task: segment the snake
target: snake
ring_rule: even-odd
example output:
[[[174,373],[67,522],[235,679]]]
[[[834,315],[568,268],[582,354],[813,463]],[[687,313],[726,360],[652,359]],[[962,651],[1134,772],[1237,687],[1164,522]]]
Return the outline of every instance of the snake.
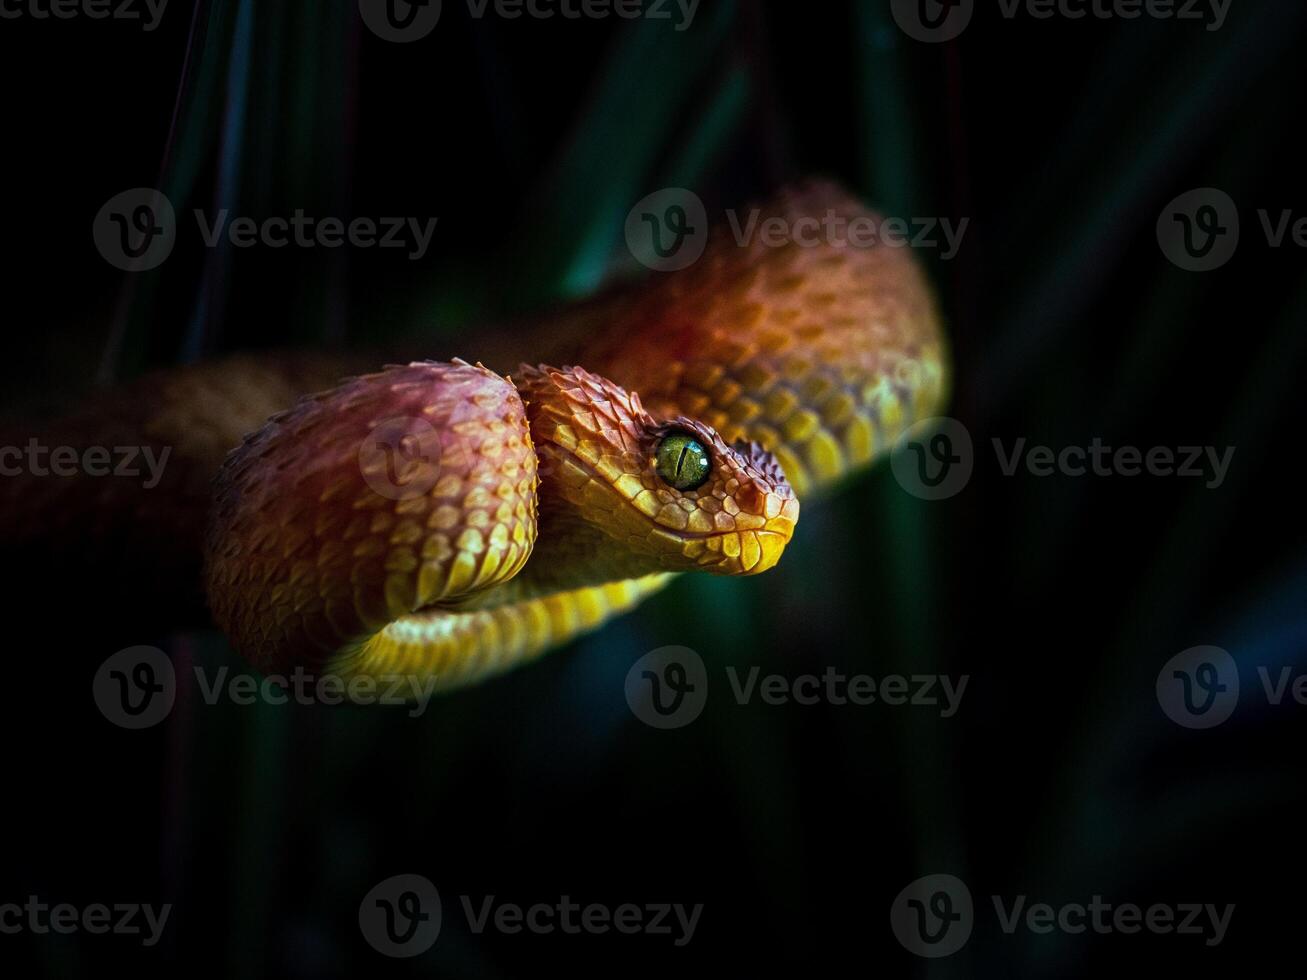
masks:
[[[543,316],[511,336],[529,358],[504,365],[493,341],[464,340],[458,359],[401,362],[339,378],[340,358],[247,354],[159,374],[81,414],[80,432],[172,446],[176,458],[153,498],[117,484],[80,503],[98,526],[152,527],[150,540],[183,556],[155,562],[169,581],[196,579],[214,622],[246,661],[268,675],[301,669],[350,677],[417,676],[437,689],[452,689],[508,670],[589,632],[688,573],[750,577],[776,567],[796,530],[801,505],[876,462],[915,422],[934,416],[949,393],[949,356],[936,299],[911,249],[884,241],[852,243],[840,235],[741,238],[738,221],[714,222],[698,260]],[[756,207],[758,226],[845,228],[880,218],[835,182],[812,180],[783,189]],[[64,491],[47,497],[28,527],[67,520],[71,502]]]

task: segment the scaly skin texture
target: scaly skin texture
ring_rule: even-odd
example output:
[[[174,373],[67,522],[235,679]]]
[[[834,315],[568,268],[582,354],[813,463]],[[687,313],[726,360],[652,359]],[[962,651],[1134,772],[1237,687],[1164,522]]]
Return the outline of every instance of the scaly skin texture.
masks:
[[[350,673],[418,672],[449,688],[501,670],[596,627],[686,571],[750,575],[777,563],[803,501],[874,461],[912,422],[935,413],[947,394],[947,353],[933,299],[907,247],[740,243],[723,222],[698,262],[542,318],[524,330],[465,342],[457,353],[482,358],[511,377],[462,362],[423,362],[335,381],[379,362],[367,356],[244,355],[145,377],[63,420],[43,436],[48,445],[149,446],[171,454],[159,486],[145,490],[139,481],[21,477],[1,481],[0,531],[41,596],[76,568],[97,616],[138,611],[152,628],[188,626],[202,594],[236,648],[264,671],[301,666]],[[832,184],[808,184],[762,207],[751,227],[813,218],[837,230],[871,213]],[[653,447],[671,425],[692,434],[711,450],[713,477],[695,492],[672,491],[653,471]],[[520,369],[518,358],[571,366]],[[198,560],[207,513],[203,583]],[[277,415],[305,391],[320,391]]]
[[[311,664],[339,674],[417,674],[442,689],[464,683],[542,651],[628,608],[681,570],[753,575],[775,565],[798,520],[798,503],[775,459],[755,446],[729,447],[709,428],[692,419],[657,420],[644,411],[637,396],[579,368],[524,368],[518,386],[480,366],[456,363],[417,363],[352,380],[272,419],[232,455],[220,474],[209,544],[208,586],[217,620],[244,654],[264,671]],[[711,478],[692,491],[677,491],[658,478],[651,463],[659,440],[671,430],[692,432],[713,455]]]
[[[606,326],[576,356],[577,361],[641,395],[652,411],[691,416],[718,430],[726,440],[751,439],[776,455],[801,499],[868,465],[913,422],[932,415],[946,398],[948,358],[935,303],[907,247],[837,245],[768,247],[760,234],[742,248],[728,227],[718,227],[701,259],[683,272],[657,279],[642,292],[621,298],[602,314]],[[777,216],[791,229],[802,219],[818,219],[847,237],[849,222],[872,214],[833,185],[821,183],[786,192],[759,213],[756,228]]]
[[[776,564],[798,521],[798,499],[869,463],[911,422],[930,413],[945,394],[945,356],[930,295],[905,248],[742,245],[721,227],[696,265],[586,308],[586,322],[603,325],[595,337],[573,324],[558,333],[580,338],[578,362],[591,368],[522,368],[514,381],[465,363],[418,363],[350,381],[275,418],[237,450],[222,469],[209,545],[208,588],[217,620],[245,655],[266,671],[307,663],[345,674],[419,674],[449,688],[506,668],[594,627],[629,608],[683,570],[752,575]],[[708,448],[713,464],[709,482],[689,492],[674,490],[654,472],[655,446],[672,430],[690,433]],[[828,185],[784,195],[759,216],[855,218],[868,213]]]

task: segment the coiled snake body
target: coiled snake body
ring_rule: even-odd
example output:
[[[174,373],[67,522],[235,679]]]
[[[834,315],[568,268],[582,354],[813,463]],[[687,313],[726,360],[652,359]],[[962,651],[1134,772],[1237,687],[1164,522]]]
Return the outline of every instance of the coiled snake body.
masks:
[[[466,361],[413,363],[349,379],[266,420],[220,466],[205,538],[204,582],[213,616],[237,649],[262,670],[281,671],[299,665],[348,674],[419,673],[448,688],[506,668],[598,626],[688,570],[747,576],[775,566],[796,525],[800,499],[869,464],[914,420],[931,415],[946,394],[946,353],[933,300],[908,249],[881,245],[740,243],[721,225],[697,263],[543,324],[533,340],[565,367],[519,367],[506,376]],[[214,447],[234,444],[288,387],[320,378],[331,366],[282,370],[244,359],[192,370],[184,384],[155,384],[132,411],[143,438],[173,445],[186,473],[214,466]],[[782,194],[761,212],[793,223],[803,217],[871,218],[859,204],[830,184],[815,184]]]

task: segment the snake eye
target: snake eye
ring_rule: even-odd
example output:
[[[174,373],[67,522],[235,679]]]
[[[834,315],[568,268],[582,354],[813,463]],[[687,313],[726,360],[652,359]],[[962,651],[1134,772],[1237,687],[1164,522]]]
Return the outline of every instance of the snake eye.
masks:
[[[673,432],[664,437],[657,446],[655,453],[655,471],[662,480],[675,489],[684,491],[696,489],[706,481],[711,472],[711,458],[706,447],[692,436],[683,432]]]

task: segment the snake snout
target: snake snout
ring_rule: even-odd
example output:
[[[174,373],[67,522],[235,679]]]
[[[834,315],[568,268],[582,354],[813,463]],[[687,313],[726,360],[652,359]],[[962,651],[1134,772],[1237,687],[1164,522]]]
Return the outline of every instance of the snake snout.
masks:
[[[733,448],[741,464],[739,468],[739,485],[732,497],[740,509],[735,521],[740,530],[740,554],[720,570],[724,573],[750,575],[761,573],[776,565],[795,528],[799,512],[799,502],[777,459],[756,443],[736,443]]]

